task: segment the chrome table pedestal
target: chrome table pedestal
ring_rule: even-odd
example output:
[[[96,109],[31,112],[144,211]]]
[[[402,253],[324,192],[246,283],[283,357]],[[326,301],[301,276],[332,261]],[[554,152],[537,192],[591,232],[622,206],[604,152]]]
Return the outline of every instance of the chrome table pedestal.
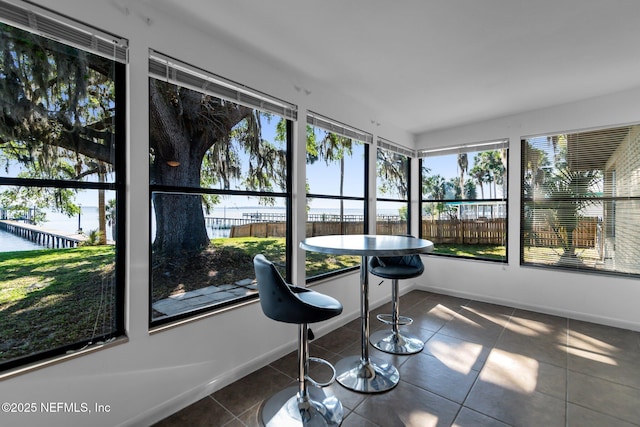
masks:
[[[336,380],[345,387],[352,390],[365,393],[374,393],[386,391],[396,386],[399,381],[399,373],[396,367],[391,364],[369,356],[369,339],[370,329],[369,306],[369,287],[367,269],[367,256],[362,256],[360,273],[361,319],[362,335],[361,352],[361,356],[352,356],[342,359],[335,364]]]
[[[361,255],[360,276],[361,340],[361,354],[357,356],[350,356],[340,360],[335,364],[336,380],[343,386],[351,390],[364,393],[377,393],[386,391],[395,387],[399,381],[399,373],[396,367],[391,364],[379,359],[369,357],[370,324],[369,319],[369,286],[367,266],[367,256],[393,256],[420,253],[427,253],[433,251],[433,243],[427,240],[413,238],[402,236],[348,235],[313,236],[304,240],[299,244],[302,249],[315,252],[343,255]]]

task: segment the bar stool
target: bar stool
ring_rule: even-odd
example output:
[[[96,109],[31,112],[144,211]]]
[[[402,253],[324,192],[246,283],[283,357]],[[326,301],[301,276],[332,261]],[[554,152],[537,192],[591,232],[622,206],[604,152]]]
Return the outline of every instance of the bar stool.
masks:
[[[321,388],[329,385],[335,381],[335,369],[330,363],[322,359],[309,356],[309,337],[311,333],[307,324],[323,321],[339,315],[343,309],[341,303],[332,297],[308,289],[286,283],[273,264],[260,254],[254,257],[254,264],[261,306],[265,315],[275,321],[298,324],[298,385],[281,391],[266,401],[261,409],[260,418],[264,425],[268,427],[293,426],[339,426],[343,416],[343,408],[341,402],[332,394],[328,394]],[[317,382],[308,376],[308,361],[316,362],[328,365],[333,373],[332,378],[324,383]],[[311,383],[312,387],[307,387],[307,381]]]
[[[371,257],[368,267],[371,274],[392,280],[392,314],[380,314],[376,317],[382,322],[391,326],[392,330],[381,330],[370,335],[370,343],[376,348],[387,353],[403,355],[418,353],[423,349],[425,343],[418,337],[408,333],[400,333],[399,327],[412,324],[413,320],[409,317],[399,315],[399,290],[398,280],[413,278],[421,275],[424,271],[424,266],[419,255],[407,255],[403,256],[379,257]]]

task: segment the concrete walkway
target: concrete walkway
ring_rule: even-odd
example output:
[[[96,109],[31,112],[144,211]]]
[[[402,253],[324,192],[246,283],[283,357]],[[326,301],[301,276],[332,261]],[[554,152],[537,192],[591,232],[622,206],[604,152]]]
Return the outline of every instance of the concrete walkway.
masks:
[[[195,290],[172,295],[167,298],[155,302],[152,306],[157,313],[155,313],[153,319],[156,320],[190,311],[207,306],[216,304],[225,301],[239,298],[248,295],[257,293],[257,285],[254,279],[244,279],[232,284],[227,284],[216,286],[210,286]]]

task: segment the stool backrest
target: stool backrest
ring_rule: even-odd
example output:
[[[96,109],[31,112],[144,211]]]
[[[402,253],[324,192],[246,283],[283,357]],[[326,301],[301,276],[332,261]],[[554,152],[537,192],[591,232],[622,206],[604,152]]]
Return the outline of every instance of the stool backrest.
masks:
[[[261,254],[254,256],[254,266],[257,281],[261,307],[265,315],[273,320],[290,323],[298,323],[298,313],[301,304],[300,301],[294,294],[275,267],[273,263],[269,261]]]
[[[378,257],[372,257],[369,264],[371,268],[377,267],[396,266],[407,266],[414,267],[421,275],[424,270],[424,264],[423,264],[420,256],[416,254],[411,255],[398,256]],[[408,235],[402,235],[400,236],[415,238],[414,236],[406,234]]]

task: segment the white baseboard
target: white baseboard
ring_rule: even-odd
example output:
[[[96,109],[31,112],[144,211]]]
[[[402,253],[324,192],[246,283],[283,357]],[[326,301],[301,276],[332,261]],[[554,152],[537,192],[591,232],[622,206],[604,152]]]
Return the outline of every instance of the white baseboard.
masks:
[[[477,294],[470,292],[465,292],[434,286],[416,285],[414,289],[420,290],[475,300],[490,303],[498,304],[521,309],[577,320],[590,322],[629,330],[640,331],[640,323],[627,321],[627,320],[596,315],[589,313],[565,310],[555,307],[528,304],[520,301],[514,301],[509,299],[490,297],[483,294]]]
[[[217,377],[211,378],[195,387],[180,394],[154,407],[119,425],[119,427],[135,427],[143,425],[151,425],[158,422],[227,386],[253,372],[275,361],[289,353],[297,349],[297,337],[292,335],[292,340],[278,347],[267,353],[262,354],[243,364],[227,371]],[[361,316],[359,312],[353,312],[347,316],[343,315],[325,322],[313,328],[317,339]]]

